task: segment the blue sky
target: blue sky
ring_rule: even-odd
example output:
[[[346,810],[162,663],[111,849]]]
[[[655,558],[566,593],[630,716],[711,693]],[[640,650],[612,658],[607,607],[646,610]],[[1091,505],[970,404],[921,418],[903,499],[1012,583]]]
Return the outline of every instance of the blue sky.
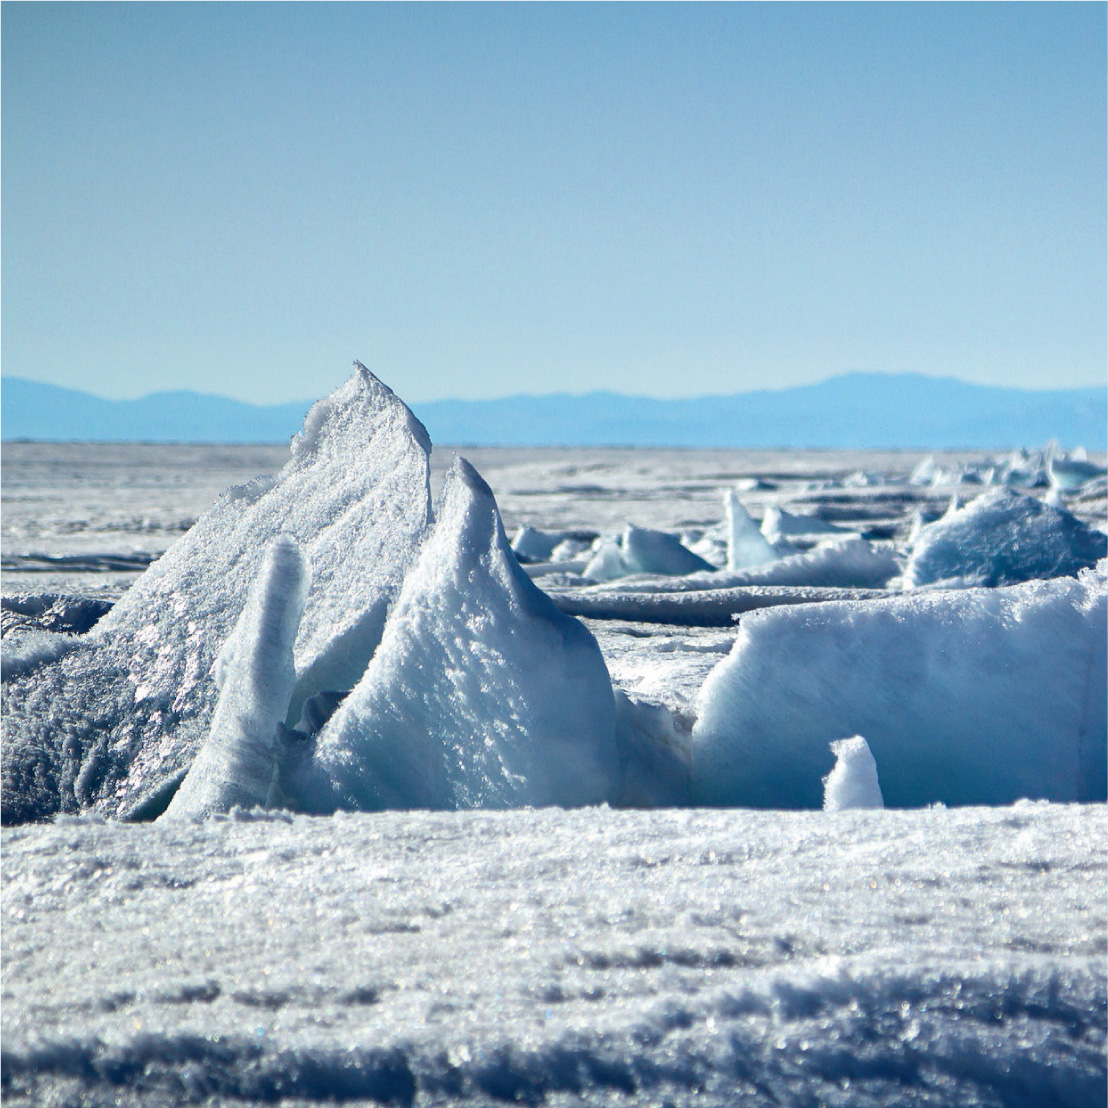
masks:
[[[846,370],[916,371],[1033,388],[1104,384],[1106,352],[1106,6],[1102,4],[2,4],[2,371],[118,398],[183,387],[266,403],[313,398],[335,386],[359,357],[407,400],[605,389],[660,396],[724,393],[813,382]]]

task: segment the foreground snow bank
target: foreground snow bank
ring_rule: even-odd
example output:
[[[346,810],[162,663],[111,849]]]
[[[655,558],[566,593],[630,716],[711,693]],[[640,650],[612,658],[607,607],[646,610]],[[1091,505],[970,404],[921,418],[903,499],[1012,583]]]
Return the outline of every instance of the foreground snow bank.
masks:
[[[1003,588],[920,594],[883,600],[767,609],[743,617],[735,647],[703,683],[693,735],[692,782],[694,802],[763,807],[820,807],[822,778],[832,766],[828,743],[845,735],[863,734],[875,756],[885,802],[892,806],[1006,803],[1025,796],[1061,800],[1104,800],[1106,791],[1106,610],[1108,581],[1088,571],[1080,577]]]
[[[1108,835],[1105,808],[1021,803],[1013,808],[835,813],[536,811],[493,813],[391,813],[130,825],[81,819],[3,831],[3,1084],[4,1105],[237,1103],[237,1099],[302,1104],[354,1100],[426,1105],[503,1103],[720,1108],[753,1103],[1026,1107],[1101,1104],[1105,1086],[1104,858],[1088,846]]]

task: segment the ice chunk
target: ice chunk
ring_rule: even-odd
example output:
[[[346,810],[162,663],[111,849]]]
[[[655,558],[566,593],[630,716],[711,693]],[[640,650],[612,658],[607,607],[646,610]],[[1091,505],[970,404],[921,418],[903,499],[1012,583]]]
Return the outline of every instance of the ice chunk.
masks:
[[[592,581],[604,582],[621,578],[630,572],[624,560],[618,540],[610,536],[600,540],[592,556],[583,569],[583,576]]]
[[[763,535],[733,491],[727,490],[724,496],[727,539],[727,569],[736,571],[776,561],[779,556]]]
[[[642,573],[666,575],[682,575],[702,571],[712,571],[715,567],[683,545],[677,535],[667,532],[628,525],[623,533],[621,545],[622,556],[629,573]]]
[[[1084,451],[1074,451],[1072,455],[1052,454],[1048,457],[1047,474],[1053,489],[1063,492],[1072,492],[1080,490],[1088,483],[1104,476],[1106,472],[1105,468],[1089,461]]]
[[[585,805],[608,799],[618,778],[612,687],[598,645],[582,624],[563,614],[535,587],[511,554],[491,490],[468,463],[459,458],[447,478],[436,525],[408,578],[366,674],[319,734],[313,756],[289,765],[282,788],[295,805],[316,813],[343,809],[512,807],[522,805]]]
[[[877,588],[884,585],[900,572],[900,564],[889,547],[876,547],[861,538],[854,537],[828,541],[804,553],[798,553],[736,572],[722,571],[700,572],[678,577],[651,580],[637,579],[632,583],[621,580],[598,581],[595,592],[620,593],[630,587],[639,592],[675,593],[759,586],[835,588]]]
[[[714,804],[766,807],[819,807],[819,774],[827,765],[827,735],[864,734],[879,765],[885,802],[893,806],[1008,803],[1023,797],[1086,802],[1105,799],[1107,734],[1106,582],[1090,572],[1080,578],[1030,583],[1009,588],[914,594],[882,600],[768,609],[743,617],[733,652],[712,671],[701,690],[692,743],[693,800]]]
[[[884,803],[879,782],[876,763],[865,739],[860,735],[830,743],[837,760],[831,773],[823,779],[824,791],[824,810],[831,811],[859,808],[884,808]]]
[[[228,490],[162,558],[151,566],[86,638],[86,648],[5,686],[4,820],[13,822],[92,807],[111,815],[154,814],[187,769],[208,729],[218,695],[210,668],[241,613],[270,540],[285,532],[299,543],[314,572],[294,650],[298,679],[288,714],[295,721],[301,703],[319,690],[351,688],[379,640],[387,608],[415,557],[430,515],[427,434],[405,405],[360,364],[349,381],[311,409],[280,475]]]
[[[679,732],[672,710],[663,705],[650,703],[616,690],[616,739],[620,765],[619,783],[611,802],[616,806],[645,808],[687,805],[689,792],[689,754],[687,725]]]
[[[293,648],[305,600],[307,572],[295,541],[283,536],[274,540],[237,624],[217,660],[215,677],[220,693],[208,735],[167,810],[166,817],[201,816],[227,812],[234,807],[265,807],[275,781],[278,727],[285,718],[295,679]]]
[[[904,574],[904,586],[910,588],[948,580],[990,586],[1071,575],[1096,562],[1108,552],[1108,539],[1067,512],[1006,488],[997,488],[985,493],[964,508],[952,512],[920,529]]]
[[[817,516],[794,515],[781,508],[771,507],[766,509],[760,532],[772,543],[793,536],[801,536],[837,533],[847,535],[852,533]]]
[[[524,561],[543,562],[550,560],[554,550],[564,537],[561,533],[544,532],[526,525],[519,528],[511,544],[513,552]]]

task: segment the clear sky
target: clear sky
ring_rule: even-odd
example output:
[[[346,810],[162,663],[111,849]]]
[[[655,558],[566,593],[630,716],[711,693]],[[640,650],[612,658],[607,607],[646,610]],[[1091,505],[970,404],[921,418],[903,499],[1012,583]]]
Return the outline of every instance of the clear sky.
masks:
[[[1036,388],[1105,383],[1108,338],[1106,260],[1106,4],[88,4],[3,3],[2,10],[2,371],[118,398],[182,387],[266,403],[314,398],[342,381],[357,356],[407,400],[605,389],[660,396],[724,393],[813,382],[847,370],[913,371]]]

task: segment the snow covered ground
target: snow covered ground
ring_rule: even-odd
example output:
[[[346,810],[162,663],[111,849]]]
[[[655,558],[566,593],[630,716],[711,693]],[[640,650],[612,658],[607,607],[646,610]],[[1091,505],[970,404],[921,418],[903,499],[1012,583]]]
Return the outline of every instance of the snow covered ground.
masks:
[[[73,818],[4,831],[3,952],[4,1103],[37,1105],[359,1101],[407,1104],[696,1105],[1102,1105],[1105,1097],[1105,808],[1025,802],[1012,807],[791,813],[681,809],[629,813],[606,808],[246,818],[133,825]]]
[[[355,379],[316,411],[283,473],[207,506],[224,487],[284,466],[289,449],[4,444],[4,812],[3,847],[3,1094],[12,1104],[365,1103],[1099,1105],[1106,1097],[1106,661],[1105,484],[1100,460],[1054,450],[1005,456],[646,450],[471,450],[430,521],[453,452],[433,453],[401,404]],[[246,798],[293,811],[217,814]],[[134,589],[139,572],[189,531]]]

